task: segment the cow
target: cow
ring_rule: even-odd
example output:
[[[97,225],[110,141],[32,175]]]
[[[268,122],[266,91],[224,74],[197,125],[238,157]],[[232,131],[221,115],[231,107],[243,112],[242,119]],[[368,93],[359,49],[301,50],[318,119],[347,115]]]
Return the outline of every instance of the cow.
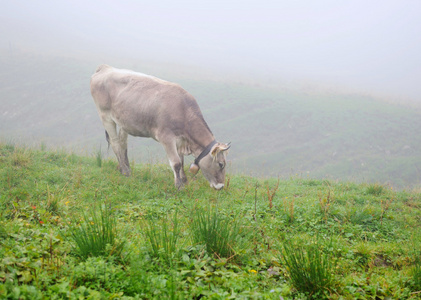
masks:
[[[126,176],[130,176],[131,172],[127,152],[127,141],[128,135],[153,138],[163,146],[174,174],[175,186],[179,189],[187,183],[187,178],[184,171],[184,156],[192,154],[195,158],[189,170],[195,175],[200,169],[212,188],[219,190],[224,187],[225,179],[226,155],[230,145],[216,141],[214,136],[204,119],[200,109],[194,97],[177,84],[173,83],[145,74],[123,69],[119,69],[106,65],[101,65],[91,77],[90,88],[99,116],[105,129],[106,138],[117,158],[120,172]]]

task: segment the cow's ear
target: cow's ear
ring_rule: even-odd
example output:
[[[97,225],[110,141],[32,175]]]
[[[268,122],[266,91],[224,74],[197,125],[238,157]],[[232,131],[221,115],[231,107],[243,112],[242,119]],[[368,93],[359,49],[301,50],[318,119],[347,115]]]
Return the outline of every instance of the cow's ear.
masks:
[[[213,146],[210,152],[211,156],[214,157],[216,156],[219,151],[219,143],[217,143],[217,144]]]
[[[230,143],[226,144],[222,143],[218,143],[212,148],[211,152],[211,156],[214,157],[220,152],[228,150],[231,146]]]
[[[189,169],[190,172],[194,174],[198,174],[197,173],[199,170],[199,166],[197,164],[193,163],[192,163]]]

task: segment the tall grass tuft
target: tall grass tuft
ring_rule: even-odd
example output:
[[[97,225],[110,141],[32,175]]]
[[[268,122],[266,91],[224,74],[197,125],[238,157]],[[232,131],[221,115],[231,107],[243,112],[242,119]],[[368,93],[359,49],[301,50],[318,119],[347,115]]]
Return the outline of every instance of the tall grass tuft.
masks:
[[[45,142],[43,141],[41,141],[40,148],[41,151],[44,152],[47,150],[47,147]]]
[[[366,190],[366,193],[371,195],[378,196],[382,194],[385,191],[385,187],[377,183],[374,183],[369,185]]]
[[[415,261],[414,266],[412,270],[412,275],[415,289],[418,291],[421,291],[421,257],[419,256],[418,256]]]
[[[207,209],[196,209],[193,214],[193,221],[191,227],[193,239],[195,243],[204,244],[207,252],[214,255],[219,258],[221,257],[225,258],[232,259],[246,248],[248,243],[247,232],[238,219],[229,219],[220,214],[217,208],[210,207]]]
[[[420,235],[418,234],[417,238],[413,239],[413,249],[414,249],[411,254],[414,260],[414,263],[412,269],[412,278],[414,289],[417,291],[421,291],[421,240]]]
[[[328,298],[329,294],[332,293],[335,283],[335,279],[333,274],[334,268],[331,257],[326,253],[321,250],[321,245],[318,239],[306,245],[295,243],[290,240],[284,241],[282,248],[282,255],[281,260],[285,265],[291,281],[294,287],[300,292],[307,294],[310,298],[317,299]]]
[[[56,196],[50,192],[49,187],[47,184],[47,202],[46,207],[47,211],[54,215],[58,216],[60,214],[59,211],[59,201],[58,197],[54,197]]]
[[[100,149],[97,151],[95,155],[96,161],[97,166],[100,168],[102,167],[102,155],[101,146]]]
[[[3,225],[0,223],[0,239],[5,238],[8,236],[7,232]]]
[[[183,247],[180,244],[181,231],[179,225],[177,213],[176,211],[173,218],[170,223],[169,220],[163,220],[161,226],[156,222],[151,220],[145,221],[145,234],[150,247],[150,251],[152,255],[156,258],[160,259],[168,265],[172,265],[173,261],[179,257],[180,253],[179,249]]]
[[[118,230],[116,220],[113,216],[110,209],[106,207],[99,206],[99,213],[93,209],[87,214],[84,214],[82,219],[79,224],[74,220],[74,224],[69,231],[74,243],[73,248],[74,252],[83,259],[90,257],[105,256],[121,256],[125,243],[124,237],[122,235]]]
[[[15,148],[12,154],[12,165],[15,167],[19,167],[24,168],[28,167],[31,162],[31,152],[23,148]]]

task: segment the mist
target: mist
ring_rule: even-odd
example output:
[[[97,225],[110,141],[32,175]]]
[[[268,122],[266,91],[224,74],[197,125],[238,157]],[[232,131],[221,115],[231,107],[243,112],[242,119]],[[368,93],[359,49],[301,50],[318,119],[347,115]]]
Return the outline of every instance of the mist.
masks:
[[[345,89],[389,97],[406,98],[415,101],[421,100],[421,2],[415,1],[254,1],[124,1],[3,1],[0,13],[1,35],[0,47],[11,52],[19,50],[87,58],[98,64],[105,63],[113,57],[198,67],[214,72],[216,76],[248,79],[276,85],[296,83]]]

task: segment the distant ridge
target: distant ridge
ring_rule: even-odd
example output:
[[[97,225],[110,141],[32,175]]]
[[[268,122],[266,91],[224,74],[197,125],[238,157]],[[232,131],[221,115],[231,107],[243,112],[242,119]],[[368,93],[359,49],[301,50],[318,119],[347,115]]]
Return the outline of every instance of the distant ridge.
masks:
[[[391,185],[397,189],[418,186],[421,180],[421,120],[419,111],[409,106],[382,101],[370,96],[354,94],[335,94],[296,90],[289,88],[270,88],[255,84],[235,83],[229,81],[213,80],[207,75],[201,80],[200,73],[196,76],[181,75],[178,79],[175,73],[158,64],[156,73],[150,64],[143,70],[136,61],[130,66],[122,66],[151,74],[179,83],[196,98],[209,125],[219,139],[231,141],[233,146],[230,155],[232,171],[267,176],[287,176],[299,174],[313,178],[325,178],[373,182]],[[96,62],[59,57],[15,53],[12,59],[0,57],[0,104],[0,138],[10,139],[27,144],[44,142],[51,145],[91,152],[105,142],[102,128],[89,91],[89,80],[97,66]],[[164,153],[158,143],[148,139],[130,138],[129,143],[129,158],[137,160],[146,160],[153,152],[157,161],[166,161]]]

